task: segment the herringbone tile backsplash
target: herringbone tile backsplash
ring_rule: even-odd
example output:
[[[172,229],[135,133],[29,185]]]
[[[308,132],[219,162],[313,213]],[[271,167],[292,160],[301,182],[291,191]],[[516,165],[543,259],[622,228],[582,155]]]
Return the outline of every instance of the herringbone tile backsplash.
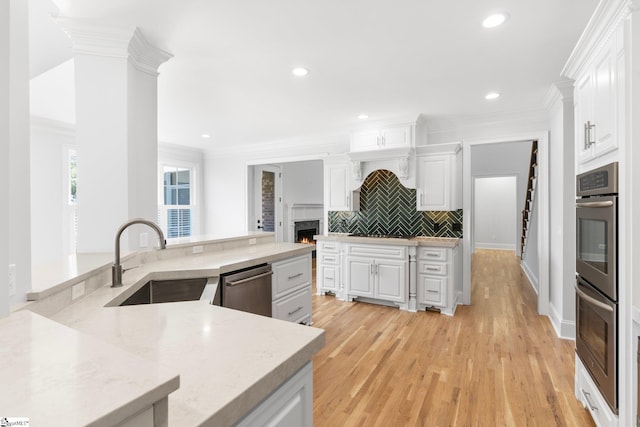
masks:
[[[416,211],[416,190],[404,187],[399,181],[395,174],[386,170],[377,170],[368,176],[361,187],[360,202],[360,211],[356,212],[344,211],[329,211],[328,216],[329,232],[384,234],[448,237],[462,237],[462,231],[455,231],[453,225],[459,224],[461,230],[463,211]]]

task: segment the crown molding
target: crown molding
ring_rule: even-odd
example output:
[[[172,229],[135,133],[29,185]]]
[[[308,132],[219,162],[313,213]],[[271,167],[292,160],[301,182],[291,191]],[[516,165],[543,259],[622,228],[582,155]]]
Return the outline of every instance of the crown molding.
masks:
[[[638,0],[602,0],[598,5],[565,65],[560,75],[568,78],[575,79],[581,74],[588,64],[588,62],[602,45],[611,37],[618,24],[631,13],[638,8],[639,3]]]
[[[71,39],[73,44],[73,50],[75,54],[85,54],[106,57],[127,59],[137,70],[153,75],[158,75],[157,71],[160,65],[173,57],[173,55],[151,45],[137,27],[130,27],[105,25],[91,20],[78,19],[65,17],[55,17],[55,21]]]
[[[546,110],[549,112],[558,101],[566,102],[573,101],[574,85],[575,81],[571,79],[567,79],[556,82],[549,89],[545,98],[544,104],[543,104]]]

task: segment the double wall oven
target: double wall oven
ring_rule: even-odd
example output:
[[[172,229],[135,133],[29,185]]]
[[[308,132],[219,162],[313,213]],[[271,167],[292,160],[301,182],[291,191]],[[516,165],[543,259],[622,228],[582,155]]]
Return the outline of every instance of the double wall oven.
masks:
[[[618,312],[617,255],[618,163],[613,163],[577,176],[576,227],[576,352],[598,387],[602,396],[614,412],[618,413],[618,371],[617,366]]]

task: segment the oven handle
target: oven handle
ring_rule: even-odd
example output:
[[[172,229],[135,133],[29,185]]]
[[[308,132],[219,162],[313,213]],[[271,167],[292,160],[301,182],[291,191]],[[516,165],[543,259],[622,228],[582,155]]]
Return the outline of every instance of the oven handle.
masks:
[[[577,284],[574,284],[574,287],[577,293],[584,299],[588,302],[598,307],[613,313],[613,308],[597,300],[580,290]]]
[[[601,208],[610,207],[614,205],[614,201],[602,201],[600,202],[584,202],[576,203],[576,207],[581,208]]]

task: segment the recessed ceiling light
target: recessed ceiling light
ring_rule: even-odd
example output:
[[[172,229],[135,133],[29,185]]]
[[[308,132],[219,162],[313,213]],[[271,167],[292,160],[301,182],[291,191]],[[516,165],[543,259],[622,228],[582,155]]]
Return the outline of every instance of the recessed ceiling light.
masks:
[[[301,77],[305,76],[309,74],[309,70],[307,68],[301,67],[297,67],[292,69],[292,73],[294,76]]]
[[[201,137],[207,139],[211,137],[212,136],[208,133],[203,133],[202,132]]]
[[[485,97],[485,99],[489,100],[493,100],[498,98],[499,96],[500,98],[500,94],[496,92],[489,92]]]
[[[508,17],[508,14],[504,13],[495,13],[497,14],[488,15],[490,16],[486,17],[482,23],[483,27],[488,28],[493,28],[498,26],[504,23]]]
[[[369,116],[368,115],[363,113],[363,114],[358,115],[358,119],[364,120],[369,118]]]

